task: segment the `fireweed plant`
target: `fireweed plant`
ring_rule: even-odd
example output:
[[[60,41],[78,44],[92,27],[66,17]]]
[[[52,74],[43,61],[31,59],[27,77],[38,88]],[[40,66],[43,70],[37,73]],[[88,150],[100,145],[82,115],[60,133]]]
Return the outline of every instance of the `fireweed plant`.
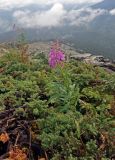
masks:
[[[59,42],[57,41],[55,42],[54,42],[51,48],[49,56],[49,64],[51,68],[55,68],[57,65],[61,64],[62,66],[62,62],[65,60],[65,56],[63,52],[60,48]]]
[[[23,150],[22,141],[30,142],[30,138],[26,140],[26,133],[23,124],[27,125],[31,131],[31,144],[39,142],[38,146],[44,150],[47,156],[46,160],[111,160],[114,155],[114,135],[115,97],[115,73],[109,73],[102,68],[74,60],[64,63],[63,67],[61,67],[65,59],[65,55],[61,50],[57,42],[52,47],[49,58],[49,64],[47,58],[41,54],[36,55],[36,53],[30,56],[28,64],[24,62],[19,52],[13,50],[2,57],[0,57],[0,113],[9,111],[9,109],[14,110],[13,114],[11,113],[4,118],[0,117],[0,125],[1,125],[0,129],[6,131],[9,138],[10,144],[15,145],[15,140]],[[19,130],[19,140],[17,141],[18,133],[15,123],[20,122],[23,129]],[[29,159],[21,159],[24,160],[37,160],[35,159],[26,157]],[[1,141],[0,143],[0,154],[1,152]],[[27,122],[22,124],[22,120]],[[13,134],[17,134],[14,136],[9,136]],[[6,120],[10,120],[8,124]]]

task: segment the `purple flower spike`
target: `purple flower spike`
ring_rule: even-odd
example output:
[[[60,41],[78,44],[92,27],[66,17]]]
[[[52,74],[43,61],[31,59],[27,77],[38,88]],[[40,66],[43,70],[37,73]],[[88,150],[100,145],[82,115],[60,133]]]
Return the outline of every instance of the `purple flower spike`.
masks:
[[[62,64],[62,63],[65,59],[65,55],[64,54],[60,49],[59,44],[57,41],[56,44],[55,43],[53,47],[50,51],[49,58],[49,64],[51,68],[55,68],[58,64]]]

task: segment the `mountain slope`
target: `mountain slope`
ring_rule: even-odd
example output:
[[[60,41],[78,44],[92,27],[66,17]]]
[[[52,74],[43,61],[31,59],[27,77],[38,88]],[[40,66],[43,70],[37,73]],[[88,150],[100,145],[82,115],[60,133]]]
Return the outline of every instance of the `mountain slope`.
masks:
[[[115,0],[105,0],[101,2],[92,6],[93,9],[97,9],[97,8],[110,10],[115,8]]]
[[[101,2],[91,6],[85,10],[81,6],[73,5],[68,6],[66,5],[64,6],[66,11],[72,11],[72,16],[71,14],[70,19],[72,19],[73,11],[75,16],[80,13],[80,15],[73,21],[75,21],[75,25],[71,25],[71,21],[67,20],[66,20],[61,24],[63,25],[47,28],[49,27],[28,28],[22,29],[22,32],[24,32],[26,37],[29,41],[48,41],[57,39],[64,40],[64,41],[72,43],[76,49],[84,50],[84,51],[106,56],[107,57],[115,59],[115,30],[115,16],[110,14],[110,10],[112,10],[115,6],[115,0],[105,0]],[[17,39],[19,34],[19,31],[13,31],[2,34],[0,34],[0,42],[9,41],[13,41]],[[0,13],[0,18],[5,19],[7,23],[8,19],[11,23],[9,24],[11,29],[13,25],[13,16],[12,18],[13,11],[4,11],[4,14],[1,10]],[[41,11],[42,10],[47,10],[47,8],[41,8],[37,6],[28,6],[28,10],[29,8],[34,13],[37,9]],[[95,15],[98,14],[98,9],[97,11],[98,8],[100,13],[102,9],[106,10],[103,12],[105,13],[99,14],[99,16]],[[0,23],[0,27],[4,26],[3,29],[0,29],[0,33],[1,32],[6,29],[4,24],[2,25]],[[78,26],[79,21],[84,23]],[[92,17],[96,17],[94,19],[90,21],[90,17],[91,19]],[[25,11],[25,8],[22,8],[23,11]],[[79,7],[81,7],[81,10],[79,10]],[[7,29],[7,24],[6,27]]]

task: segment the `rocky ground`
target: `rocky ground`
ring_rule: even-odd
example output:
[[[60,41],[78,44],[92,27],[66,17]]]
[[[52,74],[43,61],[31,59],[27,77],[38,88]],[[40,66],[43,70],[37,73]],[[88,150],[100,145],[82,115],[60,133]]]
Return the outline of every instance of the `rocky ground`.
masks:
[[[85,61],[84,62],[93,64],[97,66],[103,67],[107,70],[111,72],[111,71],[115,71],[115,60],[111,60],[103,57],[104,56],[98,55],[100,56],[89,54],[91,53],[80,53],[74,48],[69,44],[66,44],[62,43],[61,47],[64,52],[65,52],[67,59],[67,60],[72,59],[73,59],[81,61]],[[40,53],[44,53],[44,54],[48,55],[48,53],[49,53],[52,42],[51,41],[49,42],[41,42],[29,43],[28,46],[28,51],[27,51],[29,55],[33,55],[34,54],[35,56]],[[9,48],[15,47],[15,45],[11,43],[7,43],[7,44],[2,43],[1,45],[0,43],[0,56],[9,51]]]

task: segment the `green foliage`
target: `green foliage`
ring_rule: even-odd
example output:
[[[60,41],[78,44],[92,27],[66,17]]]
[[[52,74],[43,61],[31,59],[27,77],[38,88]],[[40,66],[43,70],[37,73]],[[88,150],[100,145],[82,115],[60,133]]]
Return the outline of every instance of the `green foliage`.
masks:
[[[63,68],[59,67],[53,71],[52,72],[49,77],[49,79],[47,83],[47,92],[49,97],[50,95],[49,103],[53,104],[53,105],[57,106],[58,111],[63,112],[67,112],[70,108],[73,111],[75,111],[79,96],[79,86],[74,84],[71,79],[70,74],[66,68],[66,66]]]
[[[16,108],[16,115],[21,115],[26,118],[31,119],[37,124],[37,128],[32,130],[36,133],[36,138],[41,141],[42,146],[47,154],[49,159],[54,160],[109,160],[111,157],[114,151],[112,138],[114,133],[114,116],[112,111],[115,103],[115,99],[114,95],[115,91],[115,74],[110,74],[105,71],[101,68],[92,66],[92,65],[74,61],[66,63],[63,67],[58,66],[58,67],[54,69],[50,69],[48,65],[46,57],[42,54],[40,54],[32,59],[31,59],[30,63],[24,63],[21,58],[19,53],[16,53],[16,51],[12,51],[0,59],[0,66],[3,70],[0,74],[0,111],[12,108]],[[25,109],[21,108],[21,106],[25,106]]]
[[[19,45],[23,45],[27,44],[27,40],[25,35],[26,34],[22,32],[18,37],[17,42]]]

